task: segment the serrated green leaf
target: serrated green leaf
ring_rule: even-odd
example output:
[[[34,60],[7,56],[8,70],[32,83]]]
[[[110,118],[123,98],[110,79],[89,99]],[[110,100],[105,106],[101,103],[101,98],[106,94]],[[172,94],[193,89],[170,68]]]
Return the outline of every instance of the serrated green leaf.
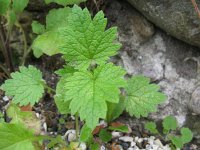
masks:
[[[125,105],[124,101],[124,97],[120,96],[119,102],[117,103],[113,103],[107,102],[107,107],[108,107],[106,120],[107,120],[108,123],[116,119],[117,118],[123,113],[125,107],[124,103]]]
[[[117,35],[117,29],[115,28],[111,28],[105,31],[107,20],[104,16],[103,12],[102,11],[98,12],[92,20],[90,13],[86,8],[82,10],[81,8],[75,5],[72,9],[72,13],[69,15],[68,20],[68,25],[64,28],[60,29],[60,34],[64,36],[62,37],[66,40],[65,41],[61,47],[61,51],[64,55],[64,58],[68,61],[70,65],[74,65],[76,68],[81,69],[86,69],[91,64],[97,63],[98,64],[104,64],[109,58],[111,56],[115,55],[121,46],[119,43],[115,42]]]
[[[181,137],[175,136],[171,136],[170,139],[172,142],[176,147],[177,148],[182,148],[184,144],[182,141]]]
[[[81,130],[80,139],[82,142],[87,142],[92,136],[92,132],[91,128],[90,128],[85,125],[84,125]]]
[[[15,12],[18,13],[23,11],[28,4],[29,0],[12,0],[13,4],[12,2],[12,7]]]
[[[41,35],[40,35],[34,40],[32,48],[33,48],[33,52],[35,57],[39,58],[43,53],[48,55],[51,56],[60,53],[60,48],[59,48],[62,43],[65,42],[65,41],[59,33],[58,28],[61,27],[66,26],[67,24],[68,15],[70,14],[71,10],[69,7],[65,7],[65,8],[56,9],[52,9],[49,13],[46,18],[46,28],[45,32]]]
[[[73,75],[73,73],[77,71],[77,70],[70,66],[63,66],[65,67],[54,72],[56,73],[56,74],[60,76],[65,77]]]
[[[46,29],[47,31],[52,30],[58,29],[60,27],[66,26],[68,23],[68,17],[71,12],[71,8],[67,7],[63,8],[55,9],[50,10],[47,16],[46,17]]]
[[[176,118],[172,116],[167,116],[163,121],[162,123],[163,127],[163,132],[166,133],[170,131],[171,130],[176,130],[177,126],[178,127]]]
[[[189,128],[181,128],[181,136],[182,134],[181,138],[183,143],[187,143],[191,141],[193,137],[193,134]]]
[[[44,92],[44,85],[43,87],[44,80],[42,80],[42,73],[34,67],[30,65],[28,68],[24,67],[20,67],[19,69],[19,73],[18,71],[11,74],[12,79],[10,79],[6,80],[4,84],[0,88],[6,92],[6,95],[13,96],[13,102],[17,104],[18,102],[21,106],[24,105],[28,105],[29,103],[32,105],[39,101],[42,96]]]
[[[121,132],[128,132],[129,130],[127,126],[125,125],[124,125],[117,127],[109,126],[108,130],[109,128],[109,130],[113,130]]]
[[[16,124],[0,123],[0,149],[3,150],[35,150],[35,148],[33,144],[34,141],[38,141],[39,139],[35,136],[34,136],[33,132],[27,129],[22,125],[20,124]]]
[[[37,34],[41,34],[45,32],[45,28],[44,25],[41,24],[37,21],[33,21],[31,25],[32,27],[33,32]]]
[[[40,121],[36,116],[35,112],[27,111],[28,112],[21,111],[19,107],[16,105],[12,103],[12,105],[11,103],[6,111],[7,113],[8,118],[12,118],[12,119],[10,123],[18,124],[22,124],[26,126],[26,127],[34,130],[34,133],[40,133],[41,129],[41,123]]]
[[[4,14],[8,11],[9,7],[9,6],[11,2],[10,0],[0,0],[0,15]]]
[[[119,99],[120,90],[119,89],[120,87],[124,87],[126,84],[123,78],[125,72],[122,68],[115,66],[112,64],[107,64],[98,67],[92,72],[94,73],[87,71],[83,71],[75,72],[73,76],[67,78],[66,86],[66,96],[70,101],[71,99],[70,105],[70,109],[72,114],[79,113],[81,119],[86,121],[86,125],[92,129],[98,124],[99,118],[101,118],[105,119],[107,110],[107,106],[106,102],[118,103]]]
[[[65,91],[66,93],[66,88],[63,86],[65,86],[66,78],[64,77],[62,77],[58,83],[56,89],[56,94],[54,98],[55,98],[55,102],[58,109],[59,113],[64,114],[68,114],[70,112],[69,107],[70,101],[69,101],[64,100],[69,98],[66,97]]]
[[[154,134],[155,134],[159,133],[157,129],[157,127],[155,123],[156,122],[149,122],[145,124],[145,129],[149,131]]]
[[[126,87],[125,89],[127,96],[125,102],[126,111],[132,116],[136,116],[138,119],[140,116],[147,117],[148,113],[153,112],[157,111],[156,110],[157,105],[163,102],[166,98],[166,96],[158,91],[159,90],[159,86],[154,84],[150,84],[150,79],[146,77],[137,75],[133,77],[127,81],[128,83],[127,89]]]
[[[93,150],[99,150],[100,149],[100,145],[96,143],[94,143],[90,145],[90,149]]]
[[[86,2],[86,0],[45,0],[46,4],[52,3],[53,2],[58,4],[61,5],[65,6],[74,4],[78,4],[82,2]]]
[[[105,129],[101,129],[100,133],[99,134],[100,139],[104,142],[109,142],[112,138],[112,136],[110,132],[109,132]]]
[[[17,19],[17,17],[14,11],[13,10],[9,10],[7,14],[7,18],[8,22],[10,28],[12,28],[12,27],[15,23]]]
[[[42,55],[42,53],[46,54],[50,56],[57,54],[61,53],[60,52],[60,50],[59,45],[63,43],[64,42],[60,36],[59,35],[58,31],[54,30],[53,31],[45,32],[44,34],[40,35],[34,40],[32,48],[33,48],[34,55],[37,59],[38,58]]]

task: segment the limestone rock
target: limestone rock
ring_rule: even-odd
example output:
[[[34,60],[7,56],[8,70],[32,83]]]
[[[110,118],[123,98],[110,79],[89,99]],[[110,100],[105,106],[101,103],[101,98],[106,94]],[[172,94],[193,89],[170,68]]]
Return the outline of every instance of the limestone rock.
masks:
[[[130,3],[152,22],[156,25],[161,28],[168,33],[173,36],[190,44],[200,47],[200,20],[190,0],[161,0],[163,1],[157,0],[128,0]],[[198,4],[200,7],[200,2],[196,1]]]

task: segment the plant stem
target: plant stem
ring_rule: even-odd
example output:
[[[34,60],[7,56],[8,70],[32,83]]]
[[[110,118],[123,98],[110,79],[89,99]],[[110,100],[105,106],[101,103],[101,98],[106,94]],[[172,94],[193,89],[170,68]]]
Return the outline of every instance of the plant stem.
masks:
[[[4,65],[0,63],[0,67],[5,74],[6,74],[8,78],[10,78],[10,74],[6,67],[4,67]]]
[[[79,133],[79,116],[77,112],[75,115],[76,131],[76,140],[78,143],[79,137],[78,139]]]
[[[19,27],[22,34],[22,37],[24,45],[23,51],[23,55],[21,63],[22,66],[24,66],[25,62],[28,52],[27,45],[27,41],[25,32],[23,28],[19,22],[18,23],[17,21],[16,26]]]
[[[44,84],[44,86],[50,94],[55,93],[57,92],[52,88],[48,86],[48,85],[44,83],[43,86]]]
[[[1,23],[1,17],[0,19],[0,36],[2,52],[5,59],[6,64],[9,69],[9,71],[14,71],[14,68],[12,60],[12,53],[10,49],[10,40],[9,42],[10,38],[10,32],[9,30],[7,36],[6,36],[4,27],[3,26]]]

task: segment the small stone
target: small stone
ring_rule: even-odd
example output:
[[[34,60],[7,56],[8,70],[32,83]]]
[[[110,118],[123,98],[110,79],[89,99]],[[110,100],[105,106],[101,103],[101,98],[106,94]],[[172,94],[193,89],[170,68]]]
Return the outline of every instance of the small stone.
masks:
[[[155,149],[156,150],[159,148],[159,145],[152,145],[153,150]]]
[[[139,143],[143,142],[143,138],[139,138],[137,142]]]
[[[124,148],[122,149],[128,149],[129,148],[129,144],[124,142],[122,144],[121,142],[121,146]]]
[[[76,138],[76,131],[74,130],[69,130],[65,133],[64,137],[67,137],[67,140],[70,142],[75,140]]]
[[[135,146],[137,144],[134,142],[135,141],[131,142],[131,147]]]
[[[134,150],[134,148],[130,147],[132,148],[128,148],[127,150]]]
[[[40,114],[38,113],[36,113],[36,117],[39,118],[40,118]]]
[[[155,144],[159,146],[159,148],[163,148],[163,145],[159,139],[157,139],[154,141],[154,145]]]
[[[118,139],[125,142],[133,142],[133,137],[125,136],[121,137]]]
[[[101,150],[106,150],[105,146],[101,146],[100,149]]]
[[[5,102],[9,101],[9,98],[6,96],[4,96],[3,99]]]
[[[81,143],[79,147],[80,148],[82,149],[80,150],[86,150],[87,148],[86,144],[82,142]]]
[[[114,131],[110,134],[112,134],[112,138],[117,138],[122,136],[122,133],[120,132],[116,132]]]
[[[139,138],[137,137],[135,137],[135,142],[137,142]]]
[[[47,123],[45,121],[43,124],[44,131],[47,132]]]
[[[133,150],[141,150],[136,146],[134,146]]]

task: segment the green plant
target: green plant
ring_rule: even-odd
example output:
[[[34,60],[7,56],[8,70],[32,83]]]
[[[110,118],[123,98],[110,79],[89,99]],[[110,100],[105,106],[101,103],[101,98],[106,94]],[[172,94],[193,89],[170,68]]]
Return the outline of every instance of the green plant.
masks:
[[[32,45],[35,57],[40,57],[43,53],[50,56],[58,53],[62,54],[66,63],[64,67],[55,72],[61,77],[56,87],[56,91],[49,87],[42,78],[42,73],[37,69],[30,65],[27,67],[20,67],[19,71],[11,74],[11,79],[6,80],[1,89],[6,91],[6,95],[13,96],[12,103],[22,105],[33,104],[38,103],[43,94],[45,89],[49,92],[55,94],[54,98],[59,112],[63,114],[71,114],[76,116],[76,140],[79,141],[79,119],[84,122],[81,132],[80,141],[90,141],[92,147],[96,148],[98,147],[92,139],[92,132],[98,124],[100,119],[104,119],[110,122],[117,118],[125,109],[131,116],[142,117],[146,117],[148,113],[156,111],[156,106],[165,100],[165,95],[159,92],[159,86],[154,84],[150,84],[150,79],[143,76],[134,76],[127,80],[123,79],[126,73],[124,69],[109,62],[109,57],[116,55],[122,45],[116,41],[117,35],[117,28],[113,27],[106,30],[107,20],[101,10],[92,18],[87,8],[82,9],[75,4],[72,8],[67,7],[51,10],[46,18],[46,26],[34,21],[32,25],[33,32],[39,34]],[[36,141],[37,145],[39,144],[41,139],[50,139],[50,148],[56,144],[66,147],[60,137],[53,139],[46,136],[36,136],[26,130],[27,134],[24,138],[30,139],[29,144]],[[110,135],[105,128],[98,134],[105,142],[109,141]],[[66,5],[74,1],[69,1],[55,0],[53,2]],[[108,130],[116,130],[125,131],[126,127],[117,128],[115,127],[108,127]],[[15,124],[3,124],[6,130],[12,125],[15,129]],[[0,133],[2,138],[8,135]],[[26,128],[18,128],[23,132]],[[3,146],[9,146],[9,142]],[[0,145],[3,144],[0,140]],[[71,143],[71,146],[76,144]],[[51,0],[45,2],[52,2]]]
[[[10,71],[14,71],[14,64],[12,56],[12,51],[10,45],[10,37],[14,25],[18,27],[22,34],[23,38],[23,42],[24,46],[23,45],[24,50],[22,58],[22,64],[26,63],[25,62],[26,57],[28,54],[27,42],[25,33],[24,32],[23,28],[20,23],[19,24],[18,18],[24,9],[27,5],[29,1],[30,0],[0,0],[0,23],[1,21],[0,28],[0,49],[2,52],[4,59],[5,59],[6,67],[4,66],[3,62],[0,63],[0,67],[7,75],[9,78]]]
[[[193,137],[193,135],[190,129],[188,128],[182,127],[184,128],[180,128],[180,134],[182,135],[175,135],[175,132],[179,129],[178,127],[176,118],[172,116],[167,116],[163,121],[162,123],[163,127],[163,132],[161,133],[157,130],[157,126],[156,126],[155,122],[149,122],[145,124],[145,129],[149,130],[151,133],[155,134],[159,134],[161,137],[162,135],[164,136],[166,141],[172,141],[170,142],[174,145],[171,145],[172,149],[179,148],[183,148],[184,144],[185,144],[191,141]]]

